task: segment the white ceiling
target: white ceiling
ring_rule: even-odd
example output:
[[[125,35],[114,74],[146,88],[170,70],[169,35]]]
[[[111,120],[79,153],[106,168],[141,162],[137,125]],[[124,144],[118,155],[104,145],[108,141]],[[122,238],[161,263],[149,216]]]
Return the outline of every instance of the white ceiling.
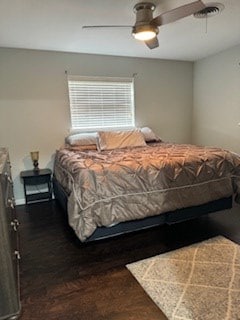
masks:
[[[105,29],[82,29],[82,25],[96,25],[107,24],[133,25],[135,21],[134,5],[141,0],[30,0],[0,0],[0,47],[22,48],[98,54],[152,58],[184,60],[194,61],[236,45],[240,44],[240,0],[216,0],[226,7],[220,14],[207,19],[207,33],[206,29],[206,19],[197,19],[191,16],[170,24],[160,27],[158,36],[159,42],[159,47],[151,50],[143,43],[134,39],[131,34],[131,28]],[[193,1],[194,0],[153,0],[157,7],[154,13],[154,17],[163,12]],[[209,1],[203,0],[206,5]]]

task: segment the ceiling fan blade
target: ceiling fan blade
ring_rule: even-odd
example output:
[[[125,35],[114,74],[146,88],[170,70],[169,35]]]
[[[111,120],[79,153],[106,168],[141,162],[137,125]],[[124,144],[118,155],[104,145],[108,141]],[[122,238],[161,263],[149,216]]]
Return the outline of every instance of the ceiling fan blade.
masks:
[[[99,28],[132,28],[132,26],[128,25],[93,25],[91,26],[82,26],[82,29]]]
[[[151,49],[153,49],[159,46],[158,38],[157,37],[153,37],[155,38],[145,41],[144,41],[147,46]]]
[[[206,7],[202,1],[200,0],[199,0],[176,8],[169,11],[163,13],[155,18],[151,21],[151,24],[154,24],[158,26],[164,25],[178,20],[193,14],[205,8]]]

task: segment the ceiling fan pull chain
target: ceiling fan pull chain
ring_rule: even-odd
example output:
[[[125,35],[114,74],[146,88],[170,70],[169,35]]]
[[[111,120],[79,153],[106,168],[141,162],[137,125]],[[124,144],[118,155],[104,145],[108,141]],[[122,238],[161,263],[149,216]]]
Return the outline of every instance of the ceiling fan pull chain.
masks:
[[[208,29],[208,16],[206,13],[205,27],[205,32],[207,35]]]

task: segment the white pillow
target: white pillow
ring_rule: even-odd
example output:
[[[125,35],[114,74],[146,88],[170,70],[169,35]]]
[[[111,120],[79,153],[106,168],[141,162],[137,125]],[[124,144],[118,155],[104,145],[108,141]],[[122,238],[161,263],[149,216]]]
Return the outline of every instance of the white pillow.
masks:
[[[161,139],[153,132],[151,128],[147,127],[144,127],[140,129],[142,133],[144,136],[146,142],[155,141],[161,141]]]
[[[67,144],[74,145],[81,145],[79,146],[92,145],[97,144],[97,132],[93,132],[91,133],[82,133],[70,135],[67,137],[66,137],[65,141]]]
[[[146,146],[146,143],[143,135],[140,130],[133,130],[129,131],[99,131],[98,134],[98,148],[100,151],[105,150],[110,150],[118,148],[137,147],[142,146]]]

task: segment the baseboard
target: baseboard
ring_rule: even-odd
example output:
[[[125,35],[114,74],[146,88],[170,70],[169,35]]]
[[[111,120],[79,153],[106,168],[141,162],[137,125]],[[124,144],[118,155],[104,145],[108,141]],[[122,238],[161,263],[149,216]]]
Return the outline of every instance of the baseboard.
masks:
[[[18,205],[23,205],[27,202],[25,202],[25,198],[21,199],[15,199],[15,204]]]

